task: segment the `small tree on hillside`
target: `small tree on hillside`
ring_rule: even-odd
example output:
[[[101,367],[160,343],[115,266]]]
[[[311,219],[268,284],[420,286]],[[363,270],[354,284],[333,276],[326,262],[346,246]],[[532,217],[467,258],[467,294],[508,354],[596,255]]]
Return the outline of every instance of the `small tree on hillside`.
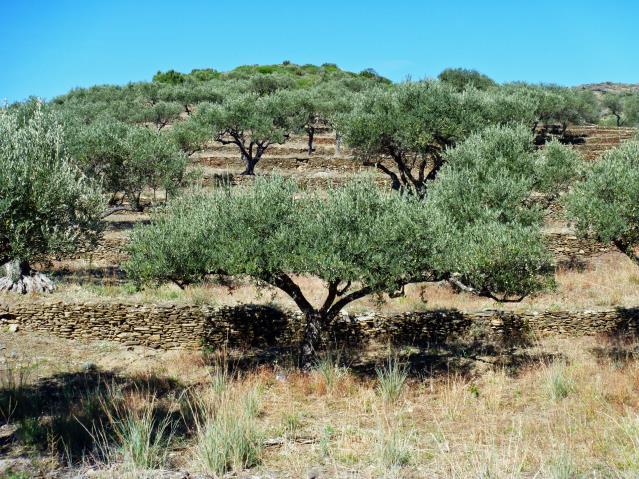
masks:
[[[498,85],[497,83],[489,77],[481,73],[476,70],[472,70],[460,68],[449,68],[444,70],[438,75],[438,79],[449,84],[454,87],[457,91],[461,92],[469,87],[473,87],[479,90],[487,90]]]
[[[608,110],[616,119],[616,123],[617,127],[621,126],[622,119],[622,115],[624,110],[624,103],[622,95],[617,93],[607,93],[603,96],[602,103]]]
[[[639,141],[628,141],[616,148],[605,153],[600,161],[596,162],[586,174],[586,178],[576,184],[566,199],[567,216],[575,222],[578,231],[581,235],[592,237],[603,242],[611,242],[634,262],[639,265],[639,256],[636,250],[639,243]]]
[[[103,185],[104,189],[112,195],[110,204],[116,204],[126,198],[135,210],[142,211],[141,195],[146,188],[156,190],[162,188],[171,193],[182,185],[186,174],[187,159],[170,137],[142,126],[131,125],[111,120],[103,120],[73,131],[68,137],[73,140],[70,144],[70,150],[76,160],[87,174],[98,179]],[[122,198],[117,196],[123,192]]]
[[[543,262],[543,246],[532,246],[538,239],[527,229],[508,234],[508,226],[487,222],[490,228],[474,230],[474,248],[464,248],[461,240],[455,243],[460,249],[454,264],[441,261],[451,239],[449,225],[442,212],[417,199],[382,190],[368,182],[356,182],[339,189],[300,195],[292,182],[277,179],[257,181],[253,188],[218,191],[209,196],[199,195],[178,200],[152,220],[151,224],[135,231],[130,248],[131,259],[125,267],[130,275],[140,281],[173,281],[182,286],[211,275],[250,277],[262,284],[277,288],[289,295],[307,318],[301,349],[302,364],[309,367],[322,343],[321,334],[341,310],[350,303],[370,294],[398,291],[409,282],[448,279],[456,271],[473,272],[472,280],[477,292],[495,297],[526,294],[540,286],[539,276],[547,272],[535,266]],[[320,305],[313,305],[295,280],[297,276],[316,276],[326,283],[326,297]]]
[[[156,103],[148,105],[141,105],[136,120],[141,123],[152,123],[157,129],[158,132],[171,123],[175,122],[179,117],[183,110],[183,106],[176,102],[170,102],[160,101]]]
[[[264,153],[271,144],[283,144],[295,128],[294,115],[294,104],[290,92],[279,91],[270,95],[260,96],[254,93],[235,94],[230,92],[228,97],[219,105],[205,104],[200,106],[196,114],[192,116],[192,120],[206,126],[212,131],[214,140],[224,145],[236,145],[246,166],[243,175],[254,175],[254,168],[261,159]]]
[[[31,263],[45,259],[48,255],[71,253],[81,246],[95,243],[101,230],[101,216],[105,207],[99,187],[87,178],[68,160],[62,127],[55,116],[44,112],[40,106],[23,119],[17,111],[0,111],[0,263],[1,267],[0,290],[22,293],[52,291],[54,284],[45,276],[32,270]]]
[[[303,130],[307,136],[307,153],[310,157],[314,150],[313,143],[316,129],[319,122],[324,119],[322,116],[322,104],[323,98],[319,95],[317,91],[313,90],[300,90],[294,93],[295,110],[297,118],[296,121],[300,130]]]

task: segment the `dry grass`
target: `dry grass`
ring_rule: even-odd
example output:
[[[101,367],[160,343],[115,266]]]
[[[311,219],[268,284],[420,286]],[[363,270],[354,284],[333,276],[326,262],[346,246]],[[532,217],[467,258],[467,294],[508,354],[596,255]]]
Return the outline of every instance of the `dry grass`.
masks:
[[[97,465],[107,477],[124,477],[128,470],[123,437],[133,429],[144,450],[151,436],[150,417],[161,425],[165,414],[173,411],[172,420],[180,423],[171,442],[164,443],[165,450],[153,450],[152,462],[137,461],[141,465],[163,464],[165,468],[214,473],[248,469],[259,477],[304,477],[313,470],[321,477],[506,478],[638,477],[639,471],[639,362],[636,344],[620,344],[601,339],[548,339],[518,353],[528,358],[527,366],[507,370],[478,361],[471,373],[452,370],[432,377],[424,367],[419,374],[410,376],[392,401],[379,392],[383,386],[376,374],[361,375],[330,358],[308,374],[286,369],[266,367],[236,373],[206,365],[201,354],[187,353],[170,359],[186,372],[175,390],[118,396],[118,417],[113,421],[133,419],[132,427],[112,439],[120,455],[112,456],[108,467]],[[157,375],[159,381],[167,372],[164,360],[149,364],[147,373]],[[410,358],[403,354],[402,361],[410,363]]]

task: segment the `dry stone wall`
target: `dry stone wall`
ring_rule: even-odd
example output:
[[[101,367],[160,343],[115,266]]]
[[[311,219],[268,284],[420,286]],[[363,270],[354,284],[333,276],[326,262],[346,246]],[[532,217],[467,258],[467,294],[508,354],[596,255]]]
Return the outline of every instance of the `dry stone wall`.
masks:
[[[287,313],[265,306],[254,306],[215,308],[173,304],[167,305],[112,303],[56,303],[13,304],[0,311],[0,327],[11,326],[26,330],[47,332],[64,338],[111,340],[130,345],[139,345],[168,349],[180,348],[193,349],[205,345],[215,348],[262,348],[294,345],[300,338],[303,320],[299,314]],[[326,333],[326,341],[344,346],[363,346],[373,342],[399,344],[432,344],[481,331],[501,340],[511,341],[530,332],[540,335],[563,335],[576,336],[610,334],[635,335],[639,329],[639,309],[618,309],[587,311],[551,311],[516,313],[492,310],[469,312],[450,310],[416,312],[385,316],[378,314],[342,315],[336,319]]]

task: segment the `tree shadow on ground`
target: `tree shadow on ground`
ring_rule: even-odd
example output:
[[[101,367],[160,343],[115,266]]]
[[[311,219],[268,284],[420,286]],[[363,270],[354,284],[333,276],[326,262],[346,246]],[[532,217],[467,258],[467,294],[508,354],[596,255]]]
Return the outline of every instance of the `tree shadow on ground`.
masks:
[[[550,356],[534,351],[534,341],[527,327],[518,315],[493,313],[500,324],[496,330],[493,326],[490,313],[483,321],[472,321],[458,310],[433,310],[407,315],[398,315],[397,320],[348,317],[339,319],[330,325],[324,339],[324,356],[329,355],[362,377],[375,375],[375,369],[391,356],[397,356],[406,366],[412,376],[429,377],[453,373],[462,376],[471,376],[479,370],[489,367],[504,369],[513,374],[531,364],[553,360]],[[216,338],[204,338],[207,365],[213,365],[225,360],[234,371],[242,372],[265,366],[287,369],[299,366],[299,348],[295,345],[301,338],[300,323],[292,328],[290,315],[274,307],[261,305],[243,305],[228,315],[230,333],[226,336],[226,346],[220,350],[205,345],[216,344]]]
[[[150,219],[141,219],[133,221],[127,220],[112,220],[107,222],[107,231],[117,232],[126,231],[131,231],[134,227],[144,225],[150,224]]]
[[[587,270],[590,265],[584,258],[576,255],[570,255],[559,258],[557,261],[556,267],[565,271],[570,271],[577,272],[581,273]]]
[[[56,452],[72,462],[82,461],[88,454],[96,453],[97,442],[113,433],[112,425],[109,419],[109,408],[114,407],[130,393],[157,400],[154,415],[159,418],[170,417],[179,424],[176,411],[170,411],[162,407],[162,398],[185,388],[174,379],[162,378],[154,375],[136,376],[124,376],[115,371],[102,371],[89,365],[84,371],[59,373],[30,383],[18,381],[0,387],[0,422],[18,425],[14,433],[0,437],[0,456],[17,443],[30,449]]]

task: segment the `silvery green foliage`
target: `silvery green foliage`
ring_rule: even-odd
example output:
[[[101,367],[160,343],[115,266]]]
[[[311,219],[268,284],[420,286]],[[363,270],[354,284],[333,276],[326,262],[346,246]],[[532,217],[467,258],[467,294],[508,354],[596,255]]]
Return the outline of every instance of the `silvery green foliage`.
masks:
[[[207,194],[199,193],[174,201],[169,208],[154,216],[151,224],[133,232],[131,247],[131,259],[125,267],[132,276],[141,280],[177,281],[187,283],[199,280],[208,273],[250,277],[270,283],[283,274],[306,274],[316,276],[328,282],[359,282],[371,292],[392,290],[427,271],[431,239],[428,213],[418,201],[383,192],[369,182],[354,182],[343,188],[330,190],[326,199],[319,193],[298,193],[293,183],[278,178],[266,179],[258,178],[252,189],[226,189]]]
[[[296,130],[295,115],[295,103],[291,92],[279,90],[271,94],[261,95],[252,92],[246,93],[240,93],[229,90],[228,95],[221,104],[200,104],[191,121],[210,130],[213,139],[223,144],[232,144],[237,146],[242,159],[246,164],[245,174],[253,174],[254,167],[260,160],[265,150],[272,144],[281,144],[285,142],[290,134]]]
[[[0,264],[17,259],[24,262],[39,260],[50,254],[63,254],[72,252],[82,245],[95,242],[101,230],[101,215],[105,208],[100,189],[95,183],[87,178],[69,160],[62,127],[55,115],[45,112],[41,106],[35,105],[32,109],[27,105],[29,112],[26,116],[20,108],[0,111]]]
[[[553,139],[544,146],[537,154],[537,160],[535,166],[535,190],[545,193],[551,196],[556,196],[560,193],[568,189],[584,172],[584,163],[580,154],[572,147],[561,144],[557,139]]]
[[[569,124],[580,124],[596,122],[600,115],[600,107],[597,99],[593,91],[562,87],[555,85],[536,85],[518,82],[504,85],[500,90],[523,98],[527,98],[532,106],[530,113],[534,120],[530,126],[560,124],[565,130]]]
[[[627,124],[633,126],[639,126],[639,93],[635,92],[635,93],[629,95],[624,98],[624,114]]]
[[[141,209],[140,196],[144,189],[151,188],[155,190],[163,188],[170,192],[176,190],[182,183],[186,173],[187,159],[171,137],[142,126],[132,125],[110,119],[99,121],[72,129],[70,133],[70,150],[77,161],[88,175],[97,178],[102,182],[104,189],[113,195],[123,192],[134,208]]]
[[[639,242],[639,141],[634,140],[623,143],[618,147],[608,151],[588,170],[584,179],[576,184],[567,197],[565,203],[567,209],[568,217],[574,221],[579,232],[584,235],[593,237],[603,242],[614,242],[616,246],[633,260],[638,261],[633,249]]]
[[[438,75],[438,79],[442,81],[450,84],[458,91],[462,91],[468,88],[475,88],[481,90],[487,90],[497,86],[497,83],[489,77],[475,70],[459,68],[447,68]]]
[[[499,90],[481,91],[472,88],[459,92],[447,83],[435,81],[401,83],[391,89],[373,89],[357,97],[352,112],[344,115],[338,120],[338,126],[344,133],[345,140],[355,151],[356,156],[362,161],[373,164],[390,176],[394,189],[412,189],[423,194],[427,182],[435,178],[444,162],[444,151],[487,125],[532,122],[533,105],[530,97],[515,93],[503,93]],[[381,163],[390,159],[394,165]]]
[[[441,218],[434,264],[437,270],[452,272],[467,286],[479,293],[503,298],[521,297],[543,288],[548,284],[551,271],[550,257],[545,247],[541,233],[541,211],[528,200],[542,178],[546,185],[551,186],[554,164],[533,149],[531,132],[525,126],[509,127],[493,126],[475,134],[445,154],[446,164],[429,190],[426,202]],[[552,151],[552,157],[561,155]],[[564,147],[556,145],[553,150]]]

